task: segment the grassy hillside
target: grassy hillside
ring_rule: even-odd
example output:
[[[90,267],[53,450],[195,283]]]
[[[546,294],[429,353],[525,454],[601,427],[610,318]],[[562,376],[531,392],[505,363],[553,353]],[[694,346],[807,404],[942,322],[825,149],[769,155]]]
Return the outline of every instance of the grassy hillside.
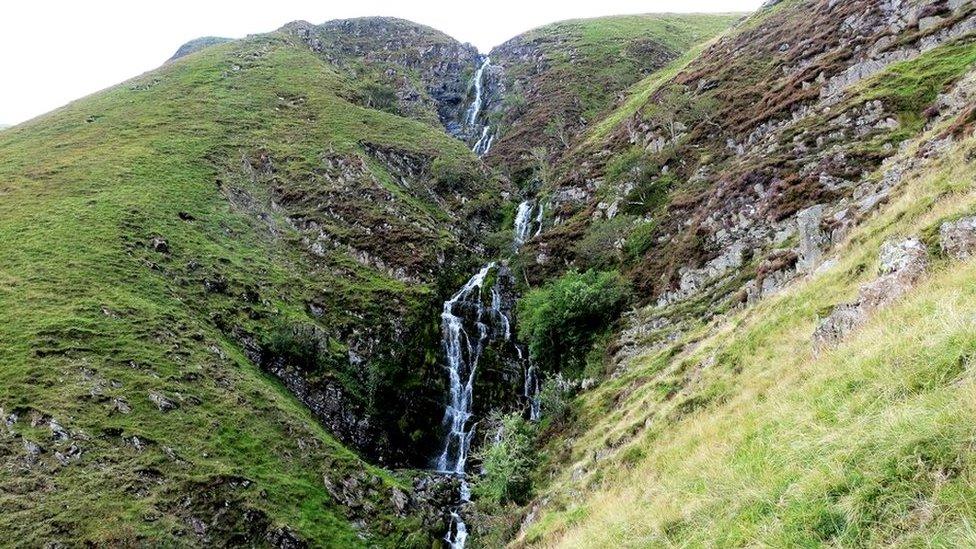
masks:
[[[972,359],[972,262],[950,260],[938,248],[941,223],[976,213],[973,118],[974,7],[920,2],[893,8],[869,2],[794,0],[762,10],[724,34],[633,85],[624,99],[545,170],[549,177],[541,193],[547,218],[542,233],[523,247],[517,262],[530,288],[520,306],[520,336],[529,337],[533,356],[548,379],[542,391],[543,422],[507,427],[490,447],[487,478],[501,484],[499,470],[518,480],[516,495],[499,490],[479,502],[485,545],[585,547],[752,546],[970,546],[976,539],[971,531],[975,432],[966,420],[973,408]],[[860,287],[878,278],[882,243],[917,235],[928,248],[928,273],[903,298],[876,312],[835,347],[816,347],[813,335],[837,305],[865,300]],[[599,299],[572,300],[597,288],[587,278],[629,287],[638,307],[614,321],[613,309],[588,310]],[[539,331],[550,348],[536,352]]]
[[[647,14],[563,21],[528,31],[495,48],[490,54],[493,63],[501,68],[500,85],[504,87],[504,100],[493,107],[492,124],[496,126],[500,136],[494,148],[492,164],[506,167],[516,174],[530,166],[528,155],[532,148],[541,147],[555,154],[569,146],[578,134],[603,117],[629,87],[726,29],[741,16],[731,14],[689,15]]]
[[[849,301],[861,283],[875,279],[880,245],[888,238],[935,234],[942,221],[976,213],[973,163],[976,141],[972,137],[954,146],[932,165],[909,175],[889,207],[851,234],[832,254],[839,262],[824,273],[797,283],[777,297],[698,328],[680,340],[630,361],[620,375],[577,400],[573,426],[546,445],[544,472],[540,473],[542,510],[515,543],[571,547],[616,546],[735,546],[746,544],[777,546],[968,546],[976,542],[971,526],[976,469],[975,432],[969,419],[974,411],[972,310],[976,303],[971,281],[976,277],[976,263],[951,261],[933,252],[931,273],[905,298],[879,313],[838,347],[817,354],[810,339],[820,316],[833,304]]]
[[[399,361],[398,346],[438,337],[427,313],[455,283],[449,269],[457,255],[473,256],[468,223],[476,223],[478,204],[499,194],[463,145],[425,124],[359,106],[345,99],[352,87],[326,61],[285,35],[270,35],[208,48],[1,134],[0,141],[0,413],[5,419],[0,428],[0,530],[26,545],[159,543],[165,545],[280,544],[291,535],[317,546],[428,544],[443,530],[394,507],[396,490],[409,491],[410,483],[368,466],[325,431],[304,406],[257,366],[274,366],[347,394],[345,414],[394,414],[408,434],[414,421],[430,424],[428,413],[440,414],[438,387],[425,380],[441,378],[431,356]],[[400,408],[404,390],[411,392],[411,409]],[[393,383],[401,397],[388,397]]]

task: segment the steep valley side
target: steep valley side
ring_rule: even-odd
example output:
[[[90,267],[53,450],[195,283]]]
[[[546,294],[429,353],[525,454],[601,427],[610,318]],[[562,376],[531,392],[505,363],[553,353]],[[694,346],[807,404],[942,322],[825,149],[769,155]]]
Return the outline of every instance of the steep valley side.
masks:
[[[618,16],[556,23],[526,32],[484,54],[430,27],[383,16],[288,26],[238,41],[209,37],[188,43],[161,68],[0,133],[0,529],[21,545],[354,547],[643,546],[968,546],[974,501],[972,323],[976,214],[976,5],[960,0],[771,0],[754,14]]]

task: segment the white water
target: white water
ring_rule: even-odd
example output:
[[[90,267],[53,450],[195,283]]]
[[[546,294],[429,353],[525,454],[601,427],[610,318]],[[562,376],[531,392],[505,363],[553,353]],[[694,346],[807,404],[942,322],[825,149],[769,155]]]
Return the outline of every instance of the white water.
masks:
[[[443,343],[450,383],[450,400],[445,413],[445,422],[449,428],[442,452],[438,458],[436,467],[438,472],[463,475],[474,427],[468,429],[468,422],[472,414],[473,381],[484,343],[488,336],[488,326],[482,321],[483,309],[481,302],[481,293],[484,280],[491,269],[495,267],[495,263],[489,263],[477,273],[449,300],[444,303],[442,314]],[[460,305],[473,307],[476,333],[473,338],[466,329],[462,318],[454,310]]]
[[[484,85],[484,75],[486,70],[490,65],[490,58],[486,57],[475,73],[473,80],[475,95],[473,100],[466,112],[465,126],[474,133],[478,121],[478,117],[483,109],[484,101],[483,97]],[[472,148],[472,152],[479,156],[483,156],[488,153],[494,140],[494,136],[489,125],[485,124],[478,139]]]
[[[541,418],[540,384],[535,365],[530,362],[525,372],[525,378],[523,395],[529,403],[530,421],[539,421]]]
[[[537,216],[535,221],[537,225],[537,228],[534,236],[538,236],[542,232],[544,216],[544,204],[540,201],[538,204]]]
[[[528,238],[532,227],[532,214],[534,207],[533,201],[523,201],[518,207],[516,214],[514,228],[514,240],[513,245],[517,250]]]
[[[481,110],[483,101],[482,97],[484,72],[490,64],[490,58],[486,57],[476,72],[474,78],[475,96],[474,100],[467,113],[467,125],[473,127]]]
[[[460,479],[460,505],[450,511],[451,523],[445,539],[452,549],[464,549],[468,535],[467,527],[461,515],[461,505],[470,502],[470,489],[465,476],[465,469],[475,428],[470,422],[473,414],[473,389],[476,370],[485,344],[492,335],[492,328],[500,324],[505,341],[511,341],[511,321],[502,309],[502,293],[497,283],[491,287],[491,307],[487,312],[482,303],[484,280],[497,264],[493,262],[484,266],[456,293],[442,306],[442,335],[450,386],[450,399],[445,411],[444,421],[448,428],[443,448],[436,462],[436,470],[441,473],[456,476]],[[531,421],[538,421],[541,416],[539,392],[540,384],[536,367],[530,362],[526,366],[523,393],[529,404],[529,413]],[[536,208],[533,201],[525,201],[519,205],[515,223],[514,247],[518,249],[527,239],[532,230],[532,215]],[[525,360],[521,346],[514,344],[520,362]],[[542,207],[540,203],[535,221],[541,227]],[[476,88],[476,106],[480,99],[480,83]],[[482,139],[489,133],[486,126]],[[488,63],[487,58],[478,76]]]
[[[494,139],[494,134],[489,133],[491,128],[487,124],[482,131],[482,135],[472,148],[472,152],[479,156],[483,156],[489,152]]]
[[[489,323],[499,322],[503,325],[505,340],[510,338],[510,321],[501,309],[501,294],[496,284],[492,289],[490,314],[486,317],[486,312],[482,304],[482,294],[485,277],[497,265],[493,262],[484,266],[449,300],[445,302],[442,313],[443,341],[450,384],[450,401],[445,412],[445,420],[448,430],[443,449],[437,460],[436,468],[438,472],[460,477],[460,500],[462,504],[470,502],[470,490],[465,477],[465,468],[475,427],[468,424],[472,416],[473,386],[478,363],[485,343],[491,335]],[[468,535],[466,525],[460,514],[460,508],[451,509],[451,525],[444,539],[454,549],[463,549]],[[467,319],[473,319],[474,334],[468,332],[471,326],[465,327],[463,311],[458,308],[467,308]]]

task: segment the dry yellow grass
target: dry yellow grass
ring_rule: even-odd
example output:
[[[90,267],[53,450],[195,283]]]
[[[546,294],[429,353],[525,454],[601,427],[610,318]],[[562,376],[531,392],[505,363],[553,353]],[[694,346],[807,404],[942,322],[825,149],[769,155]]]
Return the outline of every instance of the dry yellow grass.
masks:
[[[839,263],[824,274],[797,282],[777,296],[687,337],[701,342],[670,359],[671,350],[638,359],[623,376],[582,397],[590,428],[576,439],[569,467],[549,484],[541,499],[549,503],[514,544],[561,547],[894,546],[960,547],[976,545],[976,484],[972,475],[976,472],[976,387],[972,367],[976,359],[976,264],[936,261],[929,276],[905,298],[881,312],[834,350],[815,356],[810,340],[819,315],[828,306],[853,298],[860,283],[875,277],[878,248],[886,238],[928,232],[947,217],[976,211],[975,167],[964,159],[975,145],[970,139],[903,184],[895,200],[834,251]]]

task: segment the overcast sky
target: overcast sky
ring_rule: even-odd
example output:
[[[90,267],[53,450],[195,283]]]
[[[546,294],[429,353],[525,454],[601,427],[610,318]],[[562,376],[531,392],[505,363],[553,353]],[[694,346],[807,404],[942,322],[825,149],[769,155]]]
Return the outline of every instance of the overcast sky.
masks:
[[[184,42],[203,35],[237,37],[274,30],[298,18],[318,24],[332,19],[371,15],[398,16],[438,28],[460,40],[472,43],[484,51],[523,31],[550,22],[570,18],[629,13],[753,11],[763,0],[560,0],[556,1],[504,0],[468,2],[440,0],[259,0],[169,0],[162,2],[93,0],[8,0],[0,12],[0,123],[18,123],[158,66]]]

